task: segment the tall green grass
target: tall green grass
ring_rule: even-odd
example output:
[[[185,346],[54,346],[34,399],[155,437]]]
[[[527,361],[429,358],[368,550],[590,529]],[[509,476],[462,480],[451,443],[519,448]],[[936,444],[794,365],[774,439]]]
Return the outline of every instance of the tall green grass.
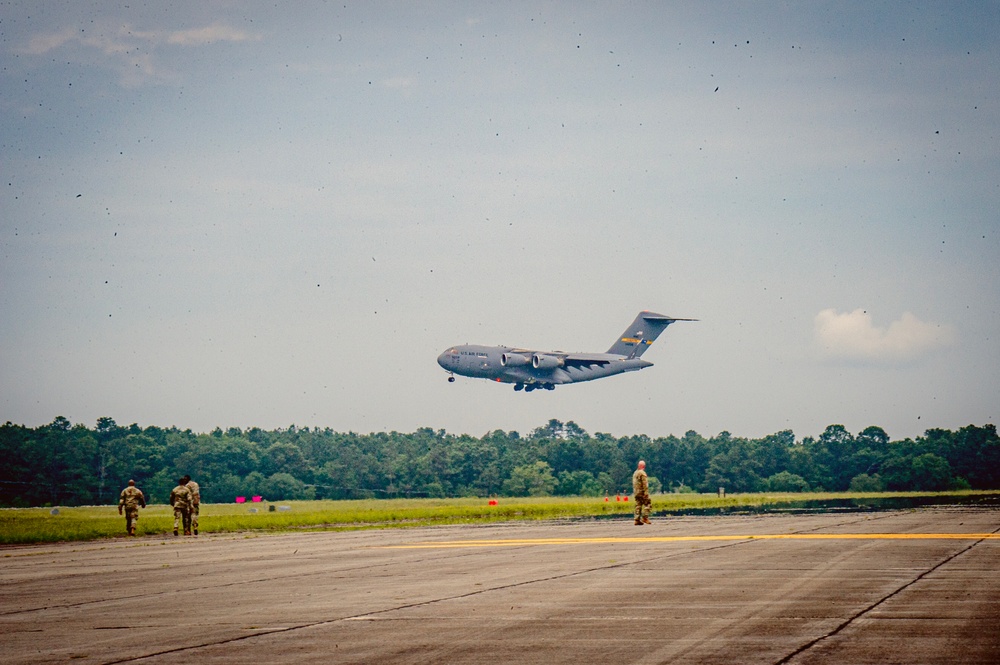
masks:
[[[380,499],[340,501],[297,501],[251,504],[202,504],[200,520],[200,533],[254,532],[305,530],[336,530],[417,526],[460,523],[595,517],[631,516],[634,502],[582,497],[545,497],[541,498],[500,498],[493,507],[483,498],[425,499]],[[63,541],[79,541],[118,537],[125,538],[125,518],[118,515],[116,506],[60,507],[55,515],[51,508],[0,509],[0,545]],[[967,492],[944,493],[838,493],[734,494],[721,498],[713,494],[666,494],[653,496],[653,514],[721,508],[735,509],[764,506],[780,506],[804,501],[861,500],[930,497],[997,497],[1000,492]],[[140,511],[137,536],[170,535],[173,527],[173,510],[167,505],[152,505]]]

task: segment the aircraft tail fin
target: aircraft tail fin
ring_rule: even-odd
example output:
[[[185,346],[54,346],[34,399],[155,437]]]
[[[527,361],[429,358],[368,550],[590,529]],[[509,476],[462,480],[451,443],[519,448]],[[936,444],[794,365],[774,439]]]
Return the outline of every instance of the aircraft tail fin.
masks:
[[[630,358],[639,358],[659,335],[664,330],[672,323],[679,321],[696,321],[696,319],[685,319],[672,317],[643,310],[621,336],[615,342],[608,351],[608,353],[626,356]]]

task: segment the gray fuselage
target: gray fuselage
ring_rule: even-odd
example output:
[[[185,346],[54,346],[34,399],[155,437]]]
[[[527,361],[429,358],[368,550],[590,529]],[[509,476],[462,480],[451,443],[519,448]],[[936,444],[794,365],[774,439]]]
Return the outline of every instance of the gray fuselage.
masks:
[[[690,321],[694,319],[680,319],[645,310],[639,313],[634,320],[604,353],[568,353],[560,351],[545,352],[504,346],[464,345],[453,346],[438,356],[437,363],[450,374],[448,381],[453,383],[455,373],[464,376],[514,384],[514,390],[530,392],[539,388],[551,390],[557,385],[589,381],[650,367],[651,363],[640,358],[662,331],[676,321]]]
[[[561,352],[543,353],[503,346],[461,345],[449,348],[437,358],[438,364],[447,371],[467,377],[488,379],[506,383],[541,384],[558,385],[592,380],[653,366],[651,362],[615,354],[565,354]],[[546,367],[546,360],[556,366]],[[536,357],[541,358],[541,362],[535,362]]]

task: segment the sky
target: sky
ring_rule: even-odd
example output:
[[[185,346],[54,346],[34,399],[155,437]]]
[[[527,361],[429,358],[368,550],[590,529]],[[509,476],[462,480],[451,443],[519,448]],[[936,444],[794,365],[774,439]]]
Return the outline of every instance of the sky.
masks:
[[[0,2],[0,421],[37,427],[61,416],[93,428],[98,418],[181,429],[319,427],[361,433],[429,428],[479,436],[498,429],[526,434],[554,418],[594,433],[760,437],[790,428],[800,440],[839,423],[854,433],[877,424],[894,440],[999,420],[1000,396],[1000,3],[690,2],[208,2]],[[642,309],[698,321],[673,324],[643,356],[656,365],[639,372],[527,394],[502,384],[460,377],[450,384],[435,357],[454,343],[505,344],[547,350],[604,352]]]

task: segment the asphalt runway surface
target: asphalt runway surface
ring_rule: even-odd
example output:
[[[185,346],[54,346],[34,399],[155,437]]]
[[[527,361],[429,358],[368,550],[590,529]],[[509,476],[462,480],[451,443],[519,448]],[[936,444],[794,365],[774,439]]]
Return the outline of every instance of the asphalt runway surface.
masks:
[[[5,663],[368,663],[769,663],[1000,663],[1000,509],[940,506],[915,510],[874,513],[655,518],[651,526],[635,527],[630,519],[543,522],[277,535],[244,534],[190,537],[152,537],[0,548],[0,659]]]

